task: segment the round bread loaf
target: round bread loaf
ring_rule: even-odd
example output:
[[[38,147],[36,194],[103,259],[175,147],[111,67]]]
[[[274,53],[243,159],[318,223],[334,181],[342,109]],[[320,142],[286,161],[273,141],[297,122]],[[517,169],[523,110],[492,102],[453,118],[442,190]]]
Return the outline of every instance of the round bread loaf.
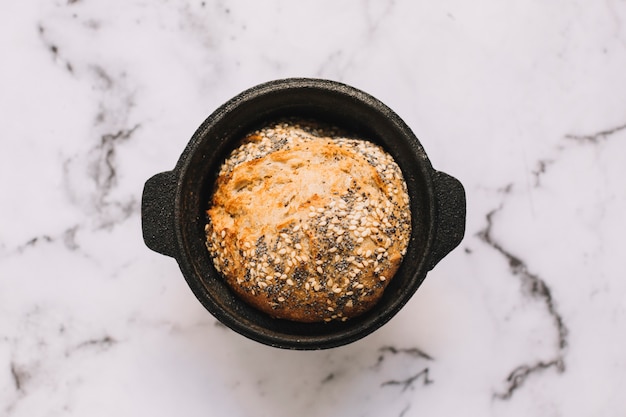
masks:
[[[234,150],[222,165],[207,212],[206,243],[215,267],[237,295],[251,305],[273,317],[302,322],[346,320],[370,309],[381,297],[385,288],[396,272],[406,251],[411,230],[411,216],[407,189],[399,167],[382,148],[368,141],[346,137],[337,130],[309,123],[289,121],[271,124],[246,136],[240,146]]]

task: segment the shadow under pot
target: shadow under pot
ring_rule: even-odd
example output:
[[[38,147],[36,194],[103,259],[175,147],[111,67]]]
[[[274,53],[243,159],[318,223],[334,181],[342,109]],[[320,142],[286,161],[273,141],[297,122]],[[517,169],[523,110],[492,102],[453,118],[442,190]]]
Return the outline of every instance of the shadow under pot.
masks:
[[[422,283],[428,271],[461,242],[465,228],[465,192],[459,180],[433,169],[421,144],[406,124],[388,107],[370,95],[347,85],[327,80],[295,78],[268,82],[244,91],[220,107],[204,121],[194,134],[173,170],[156,174],[145,183],[142,200],[142,225],[144,241],[150,249],[176,259],[187,283],[201,304],[222,323],[246,337],[264,344],[281,348],[307,350],[331,348],[351,343],[373,332],[392,318],[408,301]],[[237,147],[244,136],[267,123],[287,118],[313,120],[342,129],[379,145],[392,156],[402,172],[409,194],[411,217],[411,233],[401,265],[374,307],[363,314],[345,321],[304,323],[274,318],[252,307],[238,298],[215,267],[206,245],[205,226],[207,222],[206,214],[219,171],[227,156]]]

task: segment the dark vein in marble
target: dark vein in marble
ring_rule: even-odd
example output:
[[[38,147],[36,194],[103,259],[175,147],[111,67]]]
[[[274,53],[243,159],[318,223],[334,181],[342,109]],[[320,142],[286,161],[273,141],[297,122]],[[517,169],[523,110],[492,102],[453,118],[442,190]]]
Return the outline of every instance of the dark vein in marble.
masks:
[[[30,374],[20,367],[14,362],[10,362],[10,370],[13,382],[17,391],[23,391],[25,382],[30,378]]]
[[[81,343],[76,346],[76,349],[80,349],[82,348],[95,346],[96,347],[108,348],[117,343],[117,340],[108,335],[98,339],[91,339]]]
[[[78,351],[82,351],[96,348],[99,351],[105,351],[109,349],[118,343],[120,343],[117,340],[109,335],[104,336],[99,338],[90,339],[80,343],[66,350],[65,355],[66,357],[70,357],[73,354]]]
[[[538,188],[541,184],[541,178],[547,171],[548,166],[555,162],[553,160],[549,160],[545,159],[547,160],[539,160],[536,165],[536,167],[532,172],[532,174],[534,178],[534,186]]]
[[[597,143],[601,140],[620,132],[626,129],[626,124],[624,124],[619,126],[597,132],[592,134],[584,135],[580,135],[568,134],[564,138],[577,141],[582,142]]]
[[[76,241],[76,235],[79,229],[78,224],[65,230],[62,235],[63,242],[65,247],[71,251],[75,251],[79,249],[79,246]]]
[[[599,131],[595,133],[584,135],[569,134],[565,135],[565,139],[583,144],[598,144],[601,140],[605,140],[612,136],[621,132],[626,131],[626,123],[609,129]],[[541,186],[541,178],[547,173],[548,167],[556,162],[556,159],[541,159],[536,164],[536,168],[531,172],[534,178],[534,187],[536,188]],[[559,146],[557,149],[557,154],[565,150],[564,146]]]
[[[399,417],[404,417],[407,412],[408,412],[411,407],[411,405],[409,404],[400,412]]]
[[[433,357],[422,350],[416,347],[408,348],[399,348],[392,346],[384,346],[379,349],[380,354],[374,367],[378,369],[385,359],[387,354],[391,354],[392,356],[399,355],[407,355],[414,358],[419,359],[424,359],[430,361],[434,360]]]
[[[74,69],[72,65],[68,60],[61,57],[60,52],[58,45],[48,40],[46,34],[46,29],[42,24],[38,24],[37,28],[40,38],[49,52],[52,56],[54,62],[62,62],[68,72],[72,74],[74,73]]]
[[[406,354],[418,358],[422,358],[428,360],[435,360],[432,356],[426,353],[422,350],[416,347],[408,348],[397,348],[393,346],[387,346],[380,348],[381,353],[388,352],[394,355],[399,354]]]
[[[39,246],[43,244],[53,244],[60,241],[62,242],[65,248],[71,251],[77,251],[80,247],[76,241],[76,234],[80,229],[80,225],[75,225],[68,228],[58,235],[54,236],[47,234],[39,235],[31,238],[24,243],[14,248],[14,252],[21,253]]]
[[[548,362],[539,361],[532,365],[522,365],[514,369],[507,378],[507,381],[509,385],[507,391],[493,394],[496,399],[507,400],[512,397],[516,389],[520,387],[525,381],[529,375],[546,370],[553,367],[557,369],[559,372],[563,372],[565,369],[564,363],[562,358],[558,358]]]
[[[414,375],[406,379],[402,380],[389,380],[382,383],[380,387],[391,386],[401,386],[402,388],[401,392],[404,392],[409,389],[413,389],[415,382],[421,378],[422,380],[422,385],[424,386],[432,384],[434,381],[429,378],[429,369],[428,367]]]
[[[332,381],[335,379],[335,373],[331,372],[325,378],[321,380],[321,383],[322,385]]]
[[[49,244],[61,241],[67,250],[74,251],[79,250],[79,246],[76,241],[76,235],[80,228],[79,224],[74,226],[70,227],[58,235],[52,236],[46,234],[34,237],[27,241],[25,244],[18,246],[17,251],[20,253],[26,250],[40,245],[41,244]]]
[[[117,145],[130,139],[133,134],[141,125],[136,125],[129,129],[123,129],[113,133],[103,134],[100,138],[100,144],[95,148],[99,151],[100,155],[94,167],[93,178],[102,193],[102,197],[105,197],[116,184],[118,176],[115,161]]]
[[[130,140],[140,125],[138,124],[131,128],[118,130],[114,132],[101,135],[99,142],[90,152],[89,176],[94,182],[96,189],[94,199],[95,210],[102,215],[100,228],[109,228],[128,218],[139,209],[138,202],[134,195],[125,201],[110,201],[108,197],[113,189],[117,186],[119,176],[116,158],[119,145]],[[70,176],[69,168],[72,161],[68,160],[64,167],[66,177]]]
[[[498,209],[494,209],[486,215],[486,227],[478,233],[478,237],[489,246],[494,249],[508,261],[509,268],[512,274],[520,278],[523,286],[530,296],[542,302],[545,306],[555,326],[557,333],[557,354],[555,358],[546,362],[541,361],[531,365],[522,365],[514,369],[507,378],[508,388],[502,393],[496,393],[494,397],[500,399],[507,399],[511,398],[516,389],[520,387],[530,375],[551,367],[555,368],[560,372],[565,371],[564,350],[567,345],[567,339],[568,331],[560,314],[556,309],[555,302],[550,289],[542,278],[536,274],[530,272],[525,262],[520,258],[509,251],[493,238],[492,233],[494,216],[502,209],[502,205]]]
[[[42,236],[37,236],[30,239],[25,243],[24,244],[19,246],[18,248],[18,252],[20,252],[28,248],[30,248],[42,243],[50,243],[55,241],[55,239],[48,235],[40,235]]]

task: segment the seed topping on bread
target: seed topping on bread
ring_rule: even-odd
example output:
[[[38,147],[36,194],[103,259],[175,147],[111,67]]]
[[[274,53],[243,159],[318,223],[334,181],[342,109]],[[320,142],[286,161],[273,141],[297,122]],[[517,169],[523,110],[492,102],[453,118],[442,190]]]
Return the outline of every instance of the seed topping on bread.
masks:
[[[247,135],[240,146],[231,153],[220,169],[215,191],[207,213],[206,242],[216,270],[222,274],[234,292],[255,307],[275,317],[304,322],[345,320],[363,313],[376,303],[397,270],[407,249],[411,228],[411,217],[407,189],[400,170],[393,158],[377,145],[368,141],[349,137],[337,129],[301,121],[270,124]]]

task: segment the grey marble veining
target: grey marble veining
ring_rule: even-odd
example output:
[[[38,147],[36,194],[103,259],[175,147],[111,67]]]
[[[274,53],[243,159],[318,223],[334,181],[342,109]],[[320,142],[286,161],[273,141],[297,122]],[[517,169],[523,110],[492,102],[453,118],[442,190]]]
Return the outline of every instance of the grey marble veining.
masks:
[[[0,6],[0,195],[0,415],[6,417],[112,415],[353,416],[484,415],[501,416],[614,416],[626,413],[622,392],[626,382],[626,288],[623,237],[626,226],[625,152],[626,148],[626,3],[615,0],[600,2],[468,2],[356,1],[338,2],[144,1],[4,1]],[[322,77],[344,82],[371,93],[395,110],[417,134],[435,167],[462,180],[468,195],[467,235],[461,245],[437,266],[405,308],[378,332],[350,345],[326,351],[298,352],[276,350],[245,339],[218,323],[194,298],[173,260],[150,252],[141,241],[140,210],[142,183],[155,173],[172,168],[197,125],[220,104],[247,88],[264,81],[293,76]]]

